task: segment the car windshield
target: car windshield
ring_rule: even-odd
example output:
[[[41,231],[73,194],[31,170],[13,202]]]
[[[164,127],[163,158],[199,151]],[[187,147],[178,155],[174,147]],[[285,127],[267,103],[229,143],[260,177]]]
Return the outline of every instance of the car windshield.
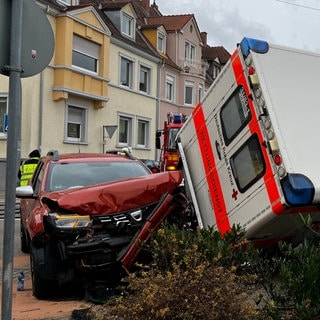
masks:
[[[72,163],[61,163],[51,164],[49,170],[45,189],[48,191],[64,190],[64,189],[87,186],[113,181],[137,177],[149,174],[149,172],[141,163],[133,161],[119,162],[113,162],[109,161],[107,162],[94,162]]]

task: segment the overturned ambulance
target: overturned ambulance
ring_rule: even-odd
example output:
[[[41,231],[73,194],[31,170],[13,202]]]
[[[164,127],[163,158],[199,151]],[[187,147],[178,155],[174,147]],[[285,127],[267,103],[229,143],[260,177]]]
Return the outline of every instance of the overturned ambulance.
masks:
[[[195,208],[199,225],[203,227],[213,226],[222,233],[228,232],[233,225],[239,225],[246,229],[246,237],[263,246],[276,242],[281,239],[299,242],[311,225],[304,222],[309,215],[315,229],[320,221],[320,151],[319,147],[320,129],[318,115],[320,116],[319,99],[316,94],[319,88],[320,54],[270,44],[266,41],[244,38],[202,100],[195,108],[179,132],[177,139],[183,166],[186,188]]]

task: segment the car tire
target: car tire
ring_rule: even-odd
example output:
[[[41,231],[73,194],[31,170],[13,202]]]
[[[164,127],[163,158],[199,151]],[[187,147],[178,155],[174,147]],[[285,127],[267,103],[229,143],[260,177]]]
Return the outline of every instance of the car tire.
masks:
[[[57,281],[43,278],[40,274],[38,270],[37,262],[37,258],[35,255],[35,251],[32,244],[30,246],[30,266],[31,272],[32,288],[33,294],[36,298],[41,299],[46,299],[51,297],[56,293],[57,285]]]
[[[20,221],[20,243],[21,251],[24,253],[29,253],[30,251],[27,236],[26,232],[23,226],[22,221]]]

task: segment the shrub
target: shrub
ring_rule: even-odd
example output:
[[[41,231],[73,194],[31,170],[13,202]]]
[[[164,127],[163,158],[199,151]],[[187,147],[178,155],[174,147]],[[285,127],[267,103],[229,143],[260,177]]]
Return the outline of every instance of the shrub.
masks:
[[[281,255],[277,261],[279,268],[279,277],[277,285],[271,285],[267,286],[267,292],[272,302],[265,310],[273,319],[280,319],[281,312],[287,314],[286,319],[312,320],[320,319],[320,291],[318,290],[320,283],[320,248],[310,240],[305,239],[299,246],[294,247],[290,244],[281,243],[280,246]]]
[[[233,228],[232,232],[222,238],[220,234],[212,229],[206,230],[198,230],[194,233],[184,232],[173,226],[165,225],[154,234],[150,243],[146,248],[153,253],[154,259],[152,266],[142,266],[139,274],[130,274],[127,280],[128,284],[123,290],[124,296],[111,300],[104,305],[95,308],[90,312],[95,314],[94,319],[99,320],[124,319],[128,320],[167,319],[187,320],[206,319],[231,319],[259,319],[259,313],[249,301],[248,297],[251,293],[248,287],[256,280],[253,276],[246,274],[239,276],[237,272],[242,263],[247,260],[249,250],[243,250],[240,240],[244,233],[238,228]]]
[[[318,289],[320,282],[320,247],[307,239],[297,247],[280,242],[277,255],[265,256],[243,240],[244,232],[238,227],[233,227],[231,231],[222,237],[220,233],[211,229],[206,230],[198,229],[194,232],[187,232],[170,225],[163,225],[152,237],[148,245],[144,245],[144,249],[152,253],[153,261],[150,265],[139,265],[139,271],[128,276],[125,287],[119,288],[123,295],[109,301],[103,305],[93,307],[89,313],[92,320],[156,320],[161,319],[192,320],[241,319],[270,320],[320,320],[320,293]]]

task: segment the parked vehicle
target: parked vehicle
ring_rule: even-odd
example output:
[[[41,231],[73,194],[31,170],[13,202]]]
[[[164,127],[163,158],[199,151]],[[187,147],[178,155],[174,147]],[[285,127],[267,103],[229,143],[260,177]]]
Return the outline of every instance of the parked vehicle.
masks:
[[[246,229],[246,237],[258,245],[266,246],[284,239],[298,244],[312,227],[318,228],[320,220],[320,152],[318,147],[320,134],[319,117],[319,100],[317,94],[319,86],[320,54],[270,44],[264,41],[244,37],[231,57],[200,103],[196,106],[191,115],[179,131],[177,138],[180,155],[182,159],[185,183],[188,194],[194,205],[199,225],[205,228],[214,227],[222,233],[228,232],[233,225],[239,225]]]
[[[156,148],[161,150],[159,162],[161,164],[159,165],[160,171],[170,171],[177,170],[179,164],[179,160],[180,160],[178,151],[177,146],[175,142],[177,134],[179,130],[183,125],[187,118],[185,114],[179,113],[168,112],[167,115],[167,121],[164,122],[164,126],[162,130],[157,130],[156,135]],[[161,136],[163,136],[163,141],[161,145]]]
[[[160,166],[159,161],[155,160],[145,159],[140,159],[151,171],[152,173],[156,173],[160,172]]]
[[[149,240],[151,230],[155,228],[173,212],[178,213],[185,203],[184,195],[179,193],[179,186],[182,180],[182,175],[180,171],[154,174],[136,158],[114,154],[59,154],[56,150],[41,159],[34,174],[30,185],[16,188],[16,196],[20,198],[21,216],[21,251],[30,253],[33,295],[41,299],[50,296],[58,286],[77,280],[88,281],[92,278],[110,279],[115,282],[131,269],[140,251],[140,242]]]

